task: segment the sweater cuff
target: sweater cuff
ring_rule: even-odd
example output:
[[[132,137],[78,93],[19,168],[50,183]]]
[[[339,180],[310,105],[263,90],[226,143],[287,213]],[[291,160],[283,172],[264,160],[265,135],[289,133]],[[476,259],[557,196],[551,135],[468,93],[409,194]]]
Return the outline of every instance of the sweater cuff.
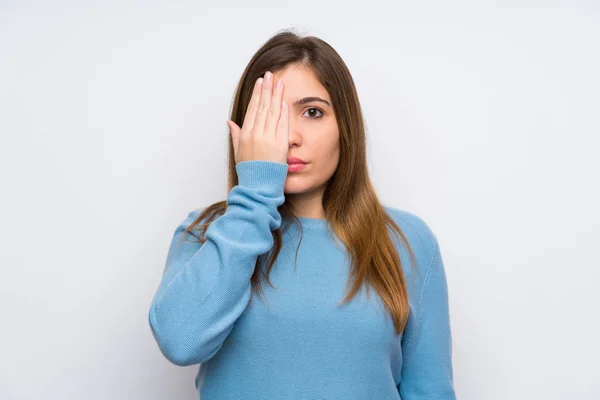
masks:
[[[288,167],[287,163],[282,163],[263,160],[248,160],[236,164],[235,168],[238,176],[238,185],[271,192],[280,193],[284,191],[285,182],[287,177]]]

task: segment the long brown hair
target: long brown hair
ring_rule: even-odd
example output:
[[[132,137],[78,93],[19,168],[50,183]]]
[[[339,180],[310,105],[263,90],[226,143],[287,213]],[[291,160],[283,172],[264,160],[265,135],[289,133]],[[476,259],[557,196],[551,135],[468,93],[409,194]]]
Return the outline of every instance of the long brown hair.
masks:
[[[351,289],[339,305],[350,301],[364,284],[373,286],[390,313],[397,335],[403,331],[409,315],[408,293],[399,255],[386,227],[390,226],[410,252],[413,268],[415,267],[415,255],[404,234],[379,201],[368,175],[365,133],[361,108],[353,79],[341,57],[328,43],[314,36],[302,37],[291,30],[283,30],[271,37],[254,55],[240,78],[232,107],[230,119],[241,127],[252,93],[254,82],[267,71],[276,72],[293,64],[311,69],[330,95],[339,130],[340,159],[338,167],[328,182],[322,199],[326,219],[332,229],[350,252],[352,263],[350,277]],[[223,200],[206,207],[198,217],[185,230],[204,244],[206,231],[212,221],[227,210],[227,202]],[[269,278],[270,272],[282,246],[282,229],[272,230],[274,244],[269,254],[266,272],[267,283],[274,288]],[[238,184],[232,139],[229,135],[229,159],[228,192]],[[260,265],[263,257],[258,257],[255,270],[251,278],[252,289],[261,297]],[[278,209],[281,215],[288,216],[297,221],[290,203],[286,200]],[[200,232],[200,238],[194,234],[194,229]]]

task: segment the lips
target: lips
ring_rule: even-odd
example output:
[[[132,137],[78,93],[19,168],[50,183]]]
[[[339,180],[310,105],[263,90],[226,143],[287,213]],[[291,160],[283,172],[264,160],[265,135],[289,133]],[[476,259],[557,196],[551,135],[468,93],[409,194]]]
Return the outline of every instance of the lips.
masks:
[[[296,164],[306,164],[307,162],[299,158],[293,157],[289,157],[287,160],[287,164],[291,164],[289,165]]]

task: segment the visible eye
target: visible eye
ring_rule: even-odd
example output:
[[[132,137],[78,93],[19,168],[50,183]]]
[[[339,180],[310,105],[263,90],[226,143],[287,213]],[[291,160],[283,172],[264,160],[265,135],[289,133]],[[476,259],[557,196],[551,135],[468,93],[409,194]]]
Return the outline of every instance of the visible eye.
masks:
[[[312,108],[308,108],[307,111],[308,112],[312,110],[315,110],[321,113],[321,115],[319,116],[313,117],[309,117],[309,119],[317,119],[322,118],[323,114],[324,114],[323,111],[316,107],[310,107]],[[314,113],[313,114],[314,116]]]

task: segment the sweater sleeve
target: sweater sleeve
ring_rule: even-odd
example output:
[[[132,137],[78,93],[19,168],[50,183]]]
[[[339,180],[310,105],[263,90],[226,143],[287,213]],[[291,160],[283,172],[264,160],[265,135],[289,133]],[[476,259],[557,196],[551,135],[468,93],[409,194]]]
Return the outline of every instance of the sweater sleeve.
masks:
[[[402,346],[403,364],[399,392],[403,400],[456,400],[453,382],[452,355],[452,345],[449,310],[448,290],[445,271],[439,244],[433,235],[433,249],[429,264],[425,275],[421,297],[417,309],[417,322],[412,330],[406,332],[402,340]]]
[[[172,363],[181,366],[203,363],[213,357],[221,347],[236,321],[247,307],[251,294],[251,279],[258,257],[270,250],[273,244],[272,230],[278,229],[282,220],[277,208],[284,202],[284,187],[287,175],[287,164],[260,160],[252,160],[237,163],[238,185],[232,188],[227,197],[228,208],[225,213],[212,222],[206,232],[206,241],[201,244],[183,239],[179,245],[179,240],[184,230],[197,216],[194,211],[177,227],[172,239],[161,281],[151,303],[148,318],[153,335],[163,355]]]

